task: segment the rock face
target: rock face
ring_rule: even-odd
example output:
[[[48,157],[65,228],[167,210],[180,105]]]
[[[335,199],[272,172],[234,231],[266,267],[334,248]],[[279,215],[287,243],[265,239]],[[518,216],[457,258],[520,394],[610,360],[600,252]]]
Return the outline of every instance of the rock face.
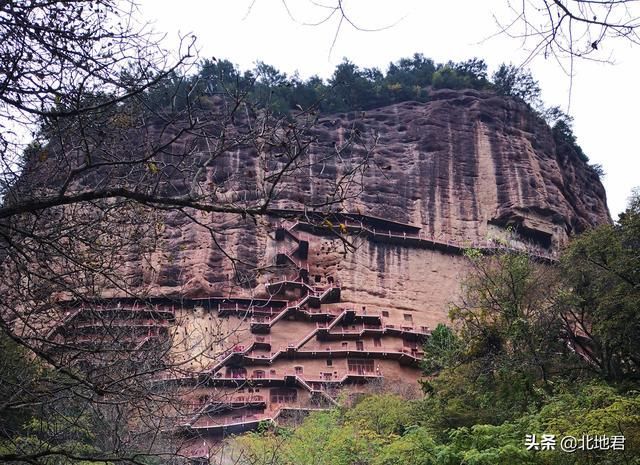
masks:
[[[335,157],[325,162],[326,153],[337,150],[354,131],[366,133],[372,147],[367,170],[356,179],[352,198],[342,203],[342,212],[387,220],[378,222],[378,230],[405,230],[444,240],[477,241],[503,235],[504,227],[511,224],[521,237],[553,252],[565,244],[571,234],[610,220],[602,184],[585,163],[569,153],[560,153],[547,126],[519,103],[474,91],[442,91],[434,92],[430,103],[407,102],[359,114],[343,114],[321,119],[316,131],[319,141],[312,148],[308,173],[286,181],[277,205],[294,212],[300,211],[305,203],[321,200],[330,194],[332,183],[346,171]],[[163,241],[157,251],[153,270],[138,267],[133,256],[131,263],[154,295],[186,295],[191,297],[226,296],[234,285],[233,270],[213,243],[208,231],[196,227],[184,217],[173,214],[167,217]],[[407,247],[380,247],[366,241],[356,254],[342,257],[326,243],[315,254],[318,269],[333,274],[352,292],[376,295],[398,288],[393,283],[362,287],[373,277],[394,276],[396,281],[411,282],[406,270],[433,260]],[[258,266],[270,264],[273,257],[273,222],[244,220],[229,216],[201,217],[225,232],[218,237],[219,244],[242,261]],[[228,154],[219,160],[209,176],[214,181],[238,176],[232,183],[234,194],[239,198],[256,188],[259,158],[254,152]],[[264,296],[264,280],[258,279],[240,286],[247,295]],[[354,149],[341,153],[346,163],[360,154]],[[448,273],[449,290],[456,286]]]
[[[148,262],[130,254],[128,266],[139,287],[155,298],[180,298],[183,309],[174,309],[176,330],[172,334],[187,351],[190,371],[211,376],[208,387],[198,387],[190,395],[200,407],[187,424],[196,432],[216,433],[254,425],[257,421],[276,417],[290,410],[330,406],[340,385],[362,390],[366,381],[387,379],[396,385],[415,382],[419,374],[420,347],[430,328],[447,320],[448,303],[456,299],[467,266],[459,251],[470,244],[489,248],[491,239],[502,238],[548,261],[572,235],[594,225],[610,221],[603,188],[596,174],[571,151],[557,149],[550,129],[523,105],[485,92],[444,90],[434,92],[429,103],[406,102],[362,113],[342,114],[320,118],[307,170],[286,181],[276,203],[281,215],[256,220],[221,214],[198,214],[202,222],[216,225],[215,245],[211,233],[176,213],[167,213],[158,247]],[[329,197],[336,180],[345,175],[365,149],[348,146],[347,141],[355,134],[363,134],[368,148],[367,168],[354,175],[351,194],[330,224],[346,233],[357,250],[345,253],[344,244],[329,227],[319,228],[300,220],[303,205]],[[250,196],[264,175],[259,154],[250,149],[221,156],[207,174],[209,181],[232,180],[227,196]],[[234,266],[219,249],[238,259]],[[506,226],[513,226],[516,235],[507,233]],[[338,149],[340,156],[326,158]]]

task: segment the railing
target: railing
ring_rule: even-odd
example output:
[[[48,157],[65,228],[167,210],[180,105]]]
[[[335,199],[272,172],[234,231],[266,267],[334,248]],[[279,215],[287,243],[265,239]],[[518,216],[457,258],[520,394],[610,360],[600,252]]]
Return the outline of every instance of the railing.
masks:
[[[415,362],[419,362],[423,358],[424,352],[418,349],[409,349],[402,347],[398,348],[372,347],[340,347],[338,348],[328,347],[323,348],[300,350],[299,354],[320,353],[330,354],[347,353],[357,353],[380,354],[387,356],[397,356],[401,358],[405,356],[414,359]]]
[[[169,306],[151,305],[147,306],[143,305],[139,306],[135,303],[127,306],[101,304],[97,305],[91,305],[84,307],[77,308],[71,313],[88,312],[99,314],[100,313],[162,313],[175,314],[175,306],[167,307]]]
[[[327,290],[335,289],[340,287],[338,282],[332,285],[327,287],[323,287],[313,286],[301,279],[300,279],[298,275],[294,277],[287,277],[276,280],[266,282],[266,287],[273,287],[277,286],[282,287],[293,285],[307,289],[308,292],[313,293],[321,293]]]
[[[353,327],[355,325],[350,325],[350,327],[334,327],[329,334],[334,335],[347,335],[362,334],[369,330],[384,331],[384,326],[382,325],[360,324]]]
[[[117,342],[120,343],[138,343],[137,350],[145,343],[153,338],[161,337],[159,333],[148,333],[150,334],[136,335],[124,335],[120,334],[116,335],[103,334],[87,335],[76,336],[68,338],[69,344],[86,343],[95,343],[112,345]]]
[[[198,419],[198,425],[188,424],[187,426],[192,429],[220,428],[257,422],[265,420],[270,420],[272,419],[265,416],[249,415],[245,415],[223,420],[222,422],[218,421],[201,421]]]
[[[483,250],[502,250],[512,252],[521,252],[537,258],[541,258],[550,261],[557,261],[558,257],[557,253],[547,251],[539,247],[518,243],[505,244],[498,241],[490,240],[474,241],[462,240],[450,237],[445,238],[424,234],[420,232],[416,233],[396,233],[389,230],[385,231],[378,231],[374,228],[370,229],[363,225],[356,228],[367,232],[375,237],[387,237],[397,239],[412,239],[445,247],[463,250],[469,248],[475,248]],[[347,229],[351,226],[344,224]]]
[[[322,303],[330,293],[340,288],[338,284],[334,287],[322,288],[322,292],[317,292],[312,287],[305,283],[294,281],[298,284],[302,284],[310,290],[309,292],[297,300],[289,303],[287,307],[278,314],[272,317],[267,321],[252,319],[250,324],[256,325],[259,324],[268,324],[270,328],[278,321],[284,317],[289,311],[294,310],[300,311],[309,315],[314,314],[335,314],[335,311],[321,311],[313,312],[301,308],[311,299],[316,298]],[[267,283],[267,287],[273,285],[272,283]]]
[[[153,376],[154,381],[180,380],[188,380],[197,379],[197,374],[193,373],[189,374],[179,373],[173,373],[161,372]]]
[[[283,248],[279,248],[276,253],[279,255],[285,256],[288,260],[300,270],[304,270],[309,271],[309,267],[308,266],[303,259],[298,259],[293,256],[293,253]]]
[[[131,320],[95,320],[78,322],[72,326],[75,329],[95,327],[164,327],[168,327],[171,323],[167,320],[156,320],[152,319],[140,320],[133,319]]]
[[[241,312],[254,314],[257,313],[261,313],[276,314],[284,309],[280,307],[267,306],[263,307],[251,305],[246,306],[242,306],[237,303],[233,304],[218,304],[218,313],[223,312]]]
[[[237,395],[235,396],[224,397],[217,399],[208,402],[206,406],[221,404],[223,405],[232,404],[238,404],[261,403],[265,402],[264,396],[258,395]]]
[[[513,252],[523,252],[531,256],[553,262],[557,261],[558,255],[555,251],[551,252],[540,247],[513,241],[509,244],[505,244],[496,240],[471,241],[452,237],[443,237],[443,234],[436,236],[432,234],[430,235],[420,232],[403,232],[401,233],[396,231],[372,228],[367,226],[361,221],[354,224],[345,219],[342,225],[346,230],[355,230],[365,232],[375,237],[394,239],[411,240],[416,240],[423,243],[437,245],[442,247],[451,248],[462,250],[469,248],[476,248],[484,250],[503,250]],[[295,226],[307,223],[297,222]]]
[[[361,335],[370,330],[384,332],[390,331],[403,333],[404,332],[413,333],[420,335],[428,335],[429,331],[427,327],[421,326],[420,328],[413,326],[397,326],[393,324],[385,324],[377,325],[366,324],[362,325],[359,325],[355,328],[346,328],[342,327],[338,328],[333,327],[329,334],[334,335]],[[316,328],[321,329],[326,329],[330,327],[325,323],[316,323]]]
[[[306,412],[327,410],[323,408],[299,406],[294,407],[290,406],[283,406],[274,411],[272,415],[265,414],[257,415],[245,415],[237,416],[219,421],[201,421],[196,425],[188,423],[183,426],[194,430],[212,428],[223,428],[233,426],[240,426],[264,421],[275,422],[280,415],[288,411],[302,411]]]
[[[49,331],[46,336],[47,339],[53,336],[56,332],[56,331],[64,326],[83,310],[81,309],[76,309],[72,311],[66,310],[64,316],[61,321],[56,322],[56,323]]]
[[[330,323],[316,323],[316,327],[296,343],[290,343],[286,346],[280,346],[276,352],[272,352],[269,356],[262,354],[258,356],[249,353],[257,344],[265,342],[257,340],[249,347],[238,345],[223,352],[217,357],[218,362],[210,369],[210,373],[214,373],[224,366],[231,357],[236,354],[240,354],[244,357],[250,360],[256,360],[273,362],[282,354],[287,352],[300,350],[306,343],[320,331],[326,331],[330,334],[348,334],[355,335],[362,334],[368,330],[375,330],[383,333],[388,331],[401,332],[399,333],[408,332],[426,337],[428,333],[424,327],[417,328],[413,326],[409,326],[397,327],[391,324],[387,325],[373,325],[369,328],[364,325],[360,325],[355,329],[349,329],[345,331],[335,332],[330,332],[343,318],[347,313],[355,311],[350,309],[343,309]],[[397,350],[382,349],[378,348],[372,349],[363,349],[340,348],[334,349],[330,347],[325,349],[330,351],[335,350],[336,352],[353,351],[381,353],[405,353],[402,348]],[[309,350],[304,352],[321,352],[324,350],[320,349],[318,350]],[[274,320],[281,317],[285,312],[275,318],[268,323],[273,324]],[[216,376],[221,377],[220,372]]]
[[[207,411],[208,407],[213,404],[239,404],[262,403],[266,402],[264,397],[259,395],[238,395],[236,396],[210,401],[197,413],[190,420],[185,426],[197,429],[200,428],[221,427],[266,420],[273,420],[278,417],[282,409],[292,409],[292,407],[281,407],[272,418],[265,415],[245,415],[221,421],[200,421],[198,425],[193,424],[198,422]],[[280,376],[276,377],[270,376],[262,378],[252,378],[255,379],[273,379],[284,380],[287,378],[294,378],[296,383],[311,393],[317,393],[323,396],[332,404],[337,405],[336,400],[326,392],[328,384],[337,385],[343,383],[352,376],[371,378],[378,378],[382,377],[382,373],[378,370],[373,371],[366,369],[350,369],[339,378],[327,377],[322,377],[318,379],[306,378],[300,373],[291,372],[287,371]],[[238,377],[230,379],[246,379]]]

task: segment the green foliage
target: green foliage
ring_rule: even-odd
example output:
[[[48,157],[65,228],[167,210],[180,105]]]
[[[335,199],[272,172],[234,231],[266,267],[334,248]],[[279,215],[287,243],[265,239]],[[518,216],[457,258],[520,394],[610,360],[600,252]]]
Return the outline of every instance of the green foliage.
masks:
[[[207,59],[200,63],[200,69],[196,78],[199,83],[204,86],[207,94],[223,93],[234,93],[236,90],[241,91],[246,90],[254,81],[253,73],[249,72],[241,73],[234,64],[227,60],[209,60]]]
[[[559,107],[555,106],[544,109],[541,115],[546,122],[552,129],[552,134],[559,153],[568,155],[573,157],[577,157],[583,161],[588,162],[588,158],[579,145],[573,132],[573,118],[565,113]],[[596,165],[593,170],[600,178],[603,173]]]
[[[458,64],[450,62],[440,68],[433,74],[432,84],[434,88],[438,89],[442,88],[459,89],[467,88],[480,89],[484,89],[489,87],[489,83],[487,79],[487,65],[483,60],[475,58]]]
[[[596,163],[594,164],[590,164],[589,166],[593,173],[601,179],[606,175],[604,168],[601,164]]]
[[[424,86],[432,82],[433,75],[437,68],[436,64],[430,59],[426,58],[421,54],[414,54],[413,58],[403,58],[395,63],[390,63],[386,76],[387,83],[390,85],[398,85],[402,88],[406,89],[410,89],[416,86]]]
[[[437,453],[438,445],[429,432],[424,427],[417,427],[411,429],[403,436],[385,446],[380,452],[373,463],[376,465],[406,465],[410,464],[433,465],[437,465]]]
[[[512,395],[516,386],[524,390],[515,397],[520,397],[524,406],[539,395],[536,388],[549,389],[549,376],[558,364],[557,356],[565,352],[560,336],[562,329],[562,319],[556,310],[553,295],[558,286],[558,278],[555,271],[535,263],[527,255],[505,252],[490,257],[476,256],[470,260],[473,271],[464,284],[464,298],[461,304],[452,306],[450,313],[452,319],[460,328],[460,338],[464,341],[463,356],[471,371],[480,374],[500,393],[500,386],[503,381],[512,387],[504,391]]]
[[[475,424],[472,428],[460,428],[450,433],[450,442],[443,449],[440,455],[443,463],[479,465],[491,465],[499,463],[505,463],[521,465],[526,465],[538,463],[533,452],[527,451],[523,445],[522,432],[518,426],[510,423],[505,423],[499,426]]]
[[[8,337],[4,331],[0,331],[0,462],[3,456],[25,457],[30,455],[41,456],[36,463],[48,465],[78,464],[89,463],[79,459],[70,459],[67,455],[72,454],[78,457],[90,456],[98,451],[91,445],[95,438],[89,418],[63,397],[58,398],[49,389],[50,382],[60,379],[60,375],[36,364],[22,347]]]
[[[603,225],[582,235],[572,243],[563,259],[563,268],[565,279],[572,292],[568,297],[567,307],[577,328],[589,337],[583,344],[585,352],[593,362],[592,368],[606,379],[618,381],[637,381],[640,377],[640,314],[639,310],[640,296],[640,202],[640,195],[636,192],[626,211],[620,215],[618,223],[614,225]],[[579,345],[583,342],[579,339],[574,342]]]
[[[640,396],[638,392],[632,391],[627,394],[622,394],[613,387],[605,384],[595,382],[586,385],[576,392],[562,392],[540,410],[539,416],[540,420],[550,432],[558,434],[566,434],[578,437],[584,434],[601,435],[630,434],[629,439],[635,441],[640,440]],[[629,445],[638,448],[640,444],[634,443]]]
[[[290,463],[294,463],[304,465],[319,465],[325,462],[324,460],[334,454],[336,450],[334,446],[337,437],[334,432],[338,430],[338,418],[336,412],[312,414],[304,424],[295,430],[289,442],[289,446],[286,450],[285,455]]]
[[[468,426],[457,426],[435,430],[429,408],[414,410],[412,415],[402,414],[407,408],[408,403],[388,395],[371,395],[351,409],[312,414],[298,427],[277,432],[267,430],[238,437],[235,442],[243,450],[238,464],[265,465],[352,465],[356,464],[387,465],[492,465],[503,463],[514,465],[576,465],[585,463],[603,465],[611,465],[624,462],[633,465],[640,463],[640,396],[633,392],[624,394],[605,384],[593,383],[580,386],[558,385],[558,393],[548,398],[542,407],[522,414],[517,418],[497,424],[478,423]],[[568,435],[580,438],[584,435],[609,437],[624,434],[626,439],[624,456],[620,451],[577,451],[571,454],[559,450],[541,451],[527,450],[525,445],[526,434],[554,434],[558,441]],[[391,416],[400,421],[388,428],[378,428],[379,410],[386,402]],[[417,418],[422,424],[413,424]]]
[[[589,159],[578,144],[572,128],[572,118],[568,117],[559,120],[552,126],[552,133],[555,141],[560,151],[567,153],[573,153],[580,159],[587,162]]]
[[[244,464],[311,465],[329,464],[412,465],[492,465],[506,463],[514,465],[640,465],[640,399],[636,361],[640,359],[638,306],[640,269],[640,197],[637,193],[616,225],[603,225],[575,240],[563,258],[561,269],[542,266],[523,254],[499,253],[486,257],[474,249],[465,254],[473,269],[464,283],[463,301],[450,309],[455,329],[439,324],[425,345],[425,399],[410,402],[391,395],[366,395],[352,407],[309,416],[299,428],[279,434],[269,431],[238,439],[247,452]],[[559,449],[560,440],[567,435],[577,438],[625,436],[625,450],[578,450],[570,454]],[[527,450],[524,439],[529,435],[554,434],[558,445],[555,450]],[[590,340],[581,347],[582,359],[566,346],[573,331],[588,334]]]
[[[440,65],[420,54],[415,54],[410,58],[403,58],[389,65],[386,73],[376,68],[361,68],[347,59],[337,65],[331,77],[326,82],[316,76],[303,80],[296,75],[288,76],[269,64],[258,61],[253,70],[243,72],[228,60],[205,60],[200,63],[199,70],[194,76],[183,76],[173,73],[148,91],[143,98],[145,106],[154,111],[175,111],[206,106],[212,96],[243,100],[281,116],[301,110],[328,113],[367,110],[405,101],[428,102],[430,89],[464,89],[491,90],[501,95],[514,98],[527,104],[533,112],[546,120],[553,129],[553,136],[559,151],[589,160],[576,142],[571,125],[571,118],[556,107],[544,109],[540,97],[540,88],[530,72],[511,65],[502,64],[489,81],[486,61],[476,58],[456,63],[451,61]],[[594,173],[601,177],[601,170],[594,166]]]
[[[463,75],[457,72],[455,68],[448,65],[446,65],[434,73],[432,84],[434,88],[439,89],[443,88],[456,89],[460,89],[469,87],[469,80]]]
[[[483,59],[473,58],[466,61],[455,64],[454,69],[459,73],[468,78],[472,88],[480,89],[483,88],[488,87],[489,83],[488,81],[487,66],[486,62]]]
[[[540,107],[540,96],[541,92],[538,84],[529,71],[521,69],[513,65],[501,64],[497,71],[492,75],[494,88],[499,95],[509,96],[525,102],[534,108]]]
[[[440,437],[449,429],[460,427],[469,427],[475,424],[494,423],[499,423],[513,417],[509,408],[505,408],[505,402],[499,402],[501,394],[505,391],[504,386],[499,386],[501,379],[496,379],[496,375],[478,374],[476,366],[471,364],[463,364],[454,369],[443,370],[433,379],[423,382],[423,388],[427,395],[421,407],[422,417],[429,418],[428,422],[434,432]]]
[[[345,417],[346,421],[362,430],[366,430],[371,431],[381,436],[387,436],[395,434],[401,434],[404,426],[410,423],[411,419],[411,403],[399,397],[389,394],[375,396],[371,395],[366,396],[362,399],[352,408],[346,412]]]
[[[452,329],[443,324],[438,324],[429,337],[424,346],[425,353],[422,365],[423,370],[425,374],[430,375],[435,373],[446,367],[455,366],[461,358],[462,342]]]
[[[272,430],[260,430],[246,434],[235,439],[236,443],[241,452],[238,461],[239,464],[263,465],[283,465],[286,463],[284,455],[282,453],[282,448],[289,437],[282,435],[277,435]]]
[[[316,76],[303,81],[296,75],[290,77],[264,62],[258,62],[253,70],[242,72],[228,60],[204,60],[200,65],[198,73],[193,76],[180,76],[172,74],[145,94],[145,105],[154,110],[178,110],[203,104],[202,97],[215,95],[236,98],[244,98],[277,114],[283,114],[301,109],[325,112],[341,112],[370,109],[394,103],[412,100],[427,102],[429,88],[463,88],[486,89],[492,87],[487,78],[487,67],[485,61],[475,58],[459,63],[436,64],[419,53],[410,58],[405,58],[390,64],[386,72],[373,68],[361,68],[346,59],[336,67],[330,79],[326,82]]]
[[[98,464],[104,464],[108,462],[92,460],[92,457],[101,455],[99,449],[92,445],[95,437],[91,431],[91,427],[86,418],[68,418],[60,415],[49,420],[38,418],[32,418],[28,423],[24,425],[25,433],[21,435],[17,435],[6,441],[0,441],[0,456],[7,454],[14,454],[18,456],[43,455],[36,462],[45,465],[65,465],[72,464],[81,465],[93,463]],[[86,460],[81,459],[86,456]]]
[[[413,464],[436,465],[460,465],[464,464],[491,465],[506,463],[513,465],[531,465],[541,463],[533,453],[526,450],[523,446],[523,436],[518,425],[507,423],[499,426],[485,425],[477,425],[470,428],[459,428],[451,431],[446,441],[436,441],[426,428],[420,427],[411,430],[404,436],[385,447],[381,452],[374,464],[379,465],[406,465]]]
[[[344,412],[337,410],[312,414],[307,417],[301,426],[292,431],[280,431],[279,435],[270,430],[238,437],[236,441],[243,451],[242,455],[244,464],[321,465],[329,463],[339,465],[365,464],[372,463],[382,447],[397,438],[399,434],[410,421],[410,404],[397,397],[390,395],[366,396],[355,407]]]
[[[347,60],[345,60],[337,66],[332,77],[330,78],[329,83],[332,89],[332,98],[329,99],[328,106],[328,111],[347,111],[353,109],[365,109],[370,108],[367,104],[367,102],[374,106],[379,99],[376,90],[376,78],[379,82],[381,75],[371,70],[361,70],[355,65]]]
[[[23,426],[33,414],[33,409],[29,404],[21,407],[21,400],[25,394],[32,392],[33,388],[33,381],[41,371],[35,364],[30,362],[26,351],[7,336],[5,332],[0,330],[0,437],[11,437],[22,432]]]
[[[113,451],[111,444],[130,434],[126,429],[113,425],[112,406],[105,400],[101,403],[94,403],[93,393],[70,374],[38,362],[36,357],[6,335],[4,331],[0,330],[0,463],[47,465],[106,465],[104,450],[100,447],[107,444],[108,450]],[[139,455],[130,445],[129,450],[122,450],[122,458],[128,455],[140,457],[137,463],[146,463],[144,454]]]

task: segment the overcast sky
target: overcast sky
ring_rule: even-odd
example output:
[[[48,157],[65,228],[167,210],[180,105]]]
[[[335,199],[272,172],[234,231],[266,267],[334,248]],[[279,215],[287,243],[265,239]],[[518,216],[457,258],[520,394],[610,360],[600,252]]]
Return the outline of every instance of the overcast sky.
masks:
[[[155,31],[167,33],[168,44],[175,43],[178,34],[194,33],[197,37],[201,57],[227,58],[244,69],[251,69],[258,59],[290,74],[296,71],[304,78],[315,74],[327,78],[344,56],[362,67],[386,68],[389,62],[420,52],[438,62],[478,57],[486,59],[491,72],[502,62],[522,63],[528,55],[527,47],[519,40],[496,34],[500,29],[495,19],[506,23],[512,16],[505,0],[452,0],[444,2],[429,2],[422,0],[344,0],[345,8],[362,29],[386,29],[373,32],[362,32],[344,23],[332,49],[338,16],[318,26],[304,25],[320,21],[328,10],[315,5],[309,0],[288,0],[288,12],[281,0],[141,0],[141,13],[145,19],[153,21]],[[624,209],[632,189],[640,184],[639,122],[640,96],[638,81],[640,74],[640,47],[633,48],[625,42],[611,42],[600,47],[606,57],[612,56],[613,64],[580,61],[575,63],[573,84],[555,60],[539,57],[530,64],[531,71],[540,82],[545,103],[559,105],[574,117],[574,131],[580,144],[592,163],[601,163],[606,173],[603,180],[607,193],[609,206],[614,219]],[[336,0],[317,0],[329,4],[334,4]]]

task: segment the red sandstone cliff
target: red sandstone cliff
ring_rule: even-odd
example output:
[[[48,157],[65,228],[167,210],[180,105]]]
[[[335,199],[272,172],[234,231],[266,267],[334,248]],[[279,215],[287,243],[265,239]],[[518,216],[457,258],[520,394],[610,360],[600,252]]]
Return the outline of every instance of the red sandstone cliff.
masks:
[[[303,204],[330,196],[333,181],[345,173],[339,158],[346,164],[359,153],[347,151],[325,161],[326,154],[343,144],[353,131],[358,131],[374,146],[372,159],[354,191],[358,196],[340,205],[343,212],[364,215],[412,225],[423,234],[437,238],[475,241],[498,235],[506,224],[512,224],[523,237],[553,250],[565,244],[569,235],[610,220],[602,184],[586,163],[566,151],[557,150],[549,127],[520,103],[480,91],[434,91],[429,103],[406,102],[370,111],[321,117],[315,130],[318,140],[312,147],[308,170],[287,181],[278,202],[283,209],[301,209]],[[201,297],[230,294],[233,271],[206,231],[173,213],[167,216],[163,239],[152,261],[153,267],[146,268],[131,257],[132,272],[144,277],[140,285],[153,287],[152,294],[177,294]],[[368,277],[392,275],[399,281],[407,281],[407,270],[422,260],[409,249],[401,247],[379,250],[366,243],[352,256],[342,256],[328,242],[315,253],[321,275],[333,275],[356,293],[383,294]],[[218,237],[219,245],[245,262],[265,267],[273,258],[273,223],[216,215],[205,218],[225,232]],[[208,175],[211,182],[232,179],[232,195],[238,198],[254,189],[260,178],[259,155],[249,149],[245,152],[229,153],[219,159]],[[263,278],[254,277],[234,292],[263,296]],[[450,290],[456,288],[455,279],[445,286]],[[359,263],[367,254],[366,265]]]
[[[180,363],[178,388],[184,389],[190,412],[179,421],[191,432],[213,434],[252,427],[260,421],[278,418],[288,410],[323,408],[334,403],[339,387],[360,391],[371,381],[391,380],[390,386],[416,389],[423,340],[437,323],[447,321],[448,303],[455,300],[468,265],[460,253],[465,246],[490,247],[489,239],[502,238],[548,262],[572,234],[610,220],[602,185],[593,170],[566,147],[557,147],[549,127],[522,104],[479,91],[434,91],[428,103],[407,102],[369,111],[323,116],[311,130],[310,153],[291,177],[285,177],[272,206],[273,215],[254,218],[233,214],[169,211],[148,216],[157,239],[133,248],[128,243],[116,265],[132,288],[107,290],[105,297],[124,297],[129,290],[142,291],[154,308],[142,311],[131,298],[101,303],[101,311],[132,330],[118,342],[142,348],[172,341],[170,355]],[[263,191],[280,160],[264,157],[265,147],[248,144],[223,152],[208,164],[206,148],[188,133],[163,155],[170,163],[140,169],[139,178],[163,175],[167,187],[183,194],[189,187],[177,176],[174,183],[169,168],[179,171],[175,160],[197,162],[199,186],[207,186],[206,194],[227,205],[243,205]],[[74,308],[48,334],[89,343],[105,330],[93,313]],[[313,227],[306,219],[321,223],[323,218],[300,214],[306,205],[334,198],[336,185],[344,188],[345,201],[331,207],[333,227],[343,233],[356,249],[347,251],[342,240],[328,227]],[[122,145],[134,154],[173,135],[151,125]],[[119,180],[120,171],[103,172],[84,177],[79,187],[99,185],[105,179]],[[44,187],[58,176],[54,160],[46,162],[49,176],[41,182]],[[29,190],[38,190],[38,179],[30,176]],[[517,234],[506,233],[505,226],[512,226]],[[161,381],[174,382],[175,372]],[[362,144],[347,144],[355,136]]]
[[[342,195],[347,199],[330,209],[356,221],[366,220],[368,228],[469,244],[505,235],[505,226],[513,226],[522,240],[530,242],[548,253],[559,250],[572,234],[610,220],[603,187],[594,171],[567,147],[557,147],[549,127],[523,104],[487,92],[441,90],[432,92],[429,103],[406,102],[365,112],[321,116],[307,132],[310,142],[309,154],[291,176],[284,178],[271,206],[285,214],[299,212],[307,205],[334,199],[338,180],[350,179]],[[264,284],[289,272],[274,267],[280,245],[273,236],[278,217],[243,218],[239,215],[195,212],[196,223],[180,211],[169,211],[149,220],[157,223],[158,239],[144,255],[139,247],[123,249],[117,272],[128,277],[129,286],[150,296],[193,297],[270,297]],[[386,244],[358,236],[356,253],[345,253],[338,240],[316,235],[310,243],[309,275],[320,283],[331,279],[342,282],[343,299],[359,305],[401,306],[428,314],[431,322],[444,319],[447,302],[457,293],[459,278],[465,267],[460,258],[408,244]],[[270,176],[283,162],[264,155],[278,149],[249,143],[219,152],[213,162],[207,162],[207,151],[193,131],[187,131],[163,149],[156,165],[138,164],[121,179],[140,179],[140,184],[162,178],[164,189],[179,194],[189,191],[188,179],[179,177],[181,167],[197,167],[199,188],[216,201],[228,205],[242,205],[264,191]],[[113,151],[135,157],[170,140],[178,130],[153,121],[136,128],[114,131],[115,137],[98,129],[95,135],[95,153],[112,143]],[[52,149],[48,157],[39,157],[26,172],[22,184],[26,196],[61,181],[84,160],[75,160]],[[80,178],[77,188],[100,186],[106,182],[118,187],[123,168],[107,165]],[[241,133],[243,121],[218,121],[213,113],[198,116],[208,123],[202,129],[214,133],[225,125],[227,131]],[[347,143],[356,137],[361,143],[354,146]],[[112,290],[107,295],[122,295],[122,290]],[[429,275],[429,286],[420,280]]]

